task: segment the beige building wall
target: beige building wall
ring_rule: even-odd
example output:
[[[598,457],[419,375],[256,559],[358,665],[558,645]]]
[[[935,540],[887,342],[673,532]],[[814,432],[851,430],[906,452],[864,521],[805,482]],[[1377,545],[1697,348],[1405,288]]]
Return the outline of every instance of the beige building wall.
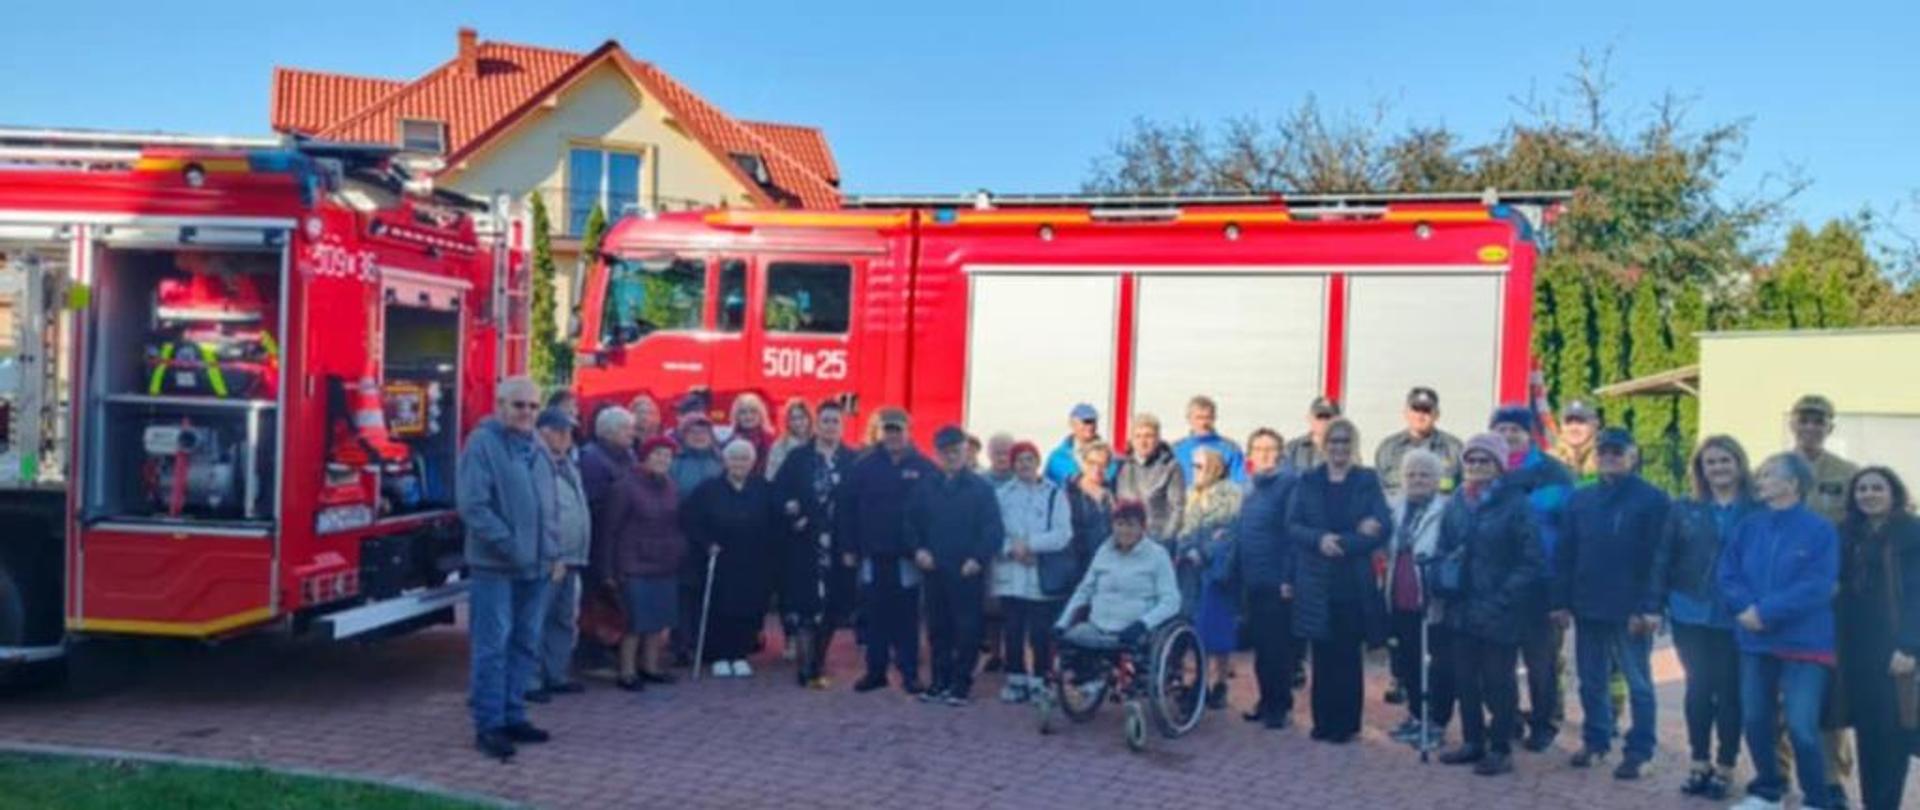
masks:
[[[1788,411],[1802,394],[1819,393],[1831,398],[1837,411],[1836,428],[1828,449],[1855,462],[1893,466],[1911,486],[1920,486],[1920,329],[1865,329],[1859,330],[1706,333],[1700,336],[1700,436],[1727,433],[1739,440],[1755,460],[1789,447]]]
[[[565,232],[569,222],[566,169],[569,150],[576,146],[595,146],[642,154],[641,205],[657,210],[680,210],[694,205],[742,207],[754,205],[753,198],[724,164],[694,138],[671,121],[666,109],[613,63],[603,62],[489,145],[438,175],[437,184],[460,192],[489,199],[498,191],[523,199],[535,193],[542,195],[552,228],[558,328],[566,335],[571,325],[580,244]]]

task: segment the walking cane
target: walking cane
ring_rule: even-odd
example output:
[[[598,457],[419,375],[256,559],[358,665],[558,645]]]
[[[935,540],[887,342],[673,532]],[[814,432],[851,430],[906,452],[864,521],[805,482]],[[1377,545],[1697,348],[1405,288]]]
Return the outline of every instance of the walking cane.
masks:
[[[1430,732],[1430,717],[1431,697],[1429,677],[1431,652],[1429,641],[1430,615],[1423,609],[1420,629],[1421,657],[1420,687],[1421,709],[1419,740],[1420,759],[1423,764],[1428,764],[1432,743]]]
[[[707,637],[710,613],[710,605],[719,549],[716,545],[709,553],[701,604],[700,619],[697,635],[695,656],[692,671],[692,678],[696,681],[700,679],[704,661],[704,645]]]

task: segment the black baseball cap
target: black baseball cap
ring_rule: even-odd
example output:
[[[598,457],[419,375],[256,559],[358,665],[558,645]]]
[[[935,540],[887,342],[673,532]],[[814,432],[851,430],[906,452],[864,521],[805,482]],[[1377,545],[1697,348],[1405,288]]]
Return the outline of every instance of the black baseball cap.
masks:
[[[1636,448],[1636,443],[1631,433],[1624,428],[1616,427],[1611,427],[1603,430],[1599,433],[1595,441],[1596,450],[1612,450],[1621,451]]]
[[[1319,396],[1314,399],[1310,405],[1310,414],[1315,417],[1337,417],[1341,415],[1341,410],[1338,403],[1325,396]]]
[[[1438,394],[1433,388],[1422,386],[1416,386],[1409,391],[1406,402],[1408,408],[1425,411],[1437,409],[1439,402]]]
[[[956,426],[949,425],[938,430],[934,437],[934,446],[939,450],[945,450],[953,446],[964,444],[969,438],[967,433],[962,429]]]

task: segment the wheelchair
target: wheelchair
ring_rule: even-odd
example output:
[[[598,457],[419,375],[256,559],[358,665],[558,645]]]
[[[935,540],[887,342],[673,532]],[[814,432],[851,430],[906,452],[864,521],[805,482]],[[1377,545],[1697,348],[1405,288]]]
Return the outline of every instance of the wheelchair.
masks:
[[[1124,705],[1126,743],[1133,752],[1145,750],[1150,722],[1163,738],[1176,739],[1192,731],[1200,722],[1206,710],[1206,654],[1191,622],[1178,616],[1161,624],[1137,644],[1095,650],[1062,640],[1054,673],[1034,701],[1040,734],[1054,733],[1060,715],[1077,724],[1090,721],[1105,702]]]

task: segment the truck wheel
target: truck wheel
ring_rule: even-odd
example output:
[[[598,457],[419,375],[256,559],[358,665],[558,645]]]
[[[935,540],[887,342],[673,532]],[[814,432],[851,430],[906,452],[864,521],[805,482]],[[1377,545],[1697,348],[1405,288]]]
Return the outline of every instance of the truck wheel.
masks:
[[[0,560],[0,646],[21,646],[27,643],[27,614],[25,598],[11,571]],[[66,659],[62,657],[53,660],[16,665],[0,664],[0,694],[61,685],[65,682],[68,672]]]

